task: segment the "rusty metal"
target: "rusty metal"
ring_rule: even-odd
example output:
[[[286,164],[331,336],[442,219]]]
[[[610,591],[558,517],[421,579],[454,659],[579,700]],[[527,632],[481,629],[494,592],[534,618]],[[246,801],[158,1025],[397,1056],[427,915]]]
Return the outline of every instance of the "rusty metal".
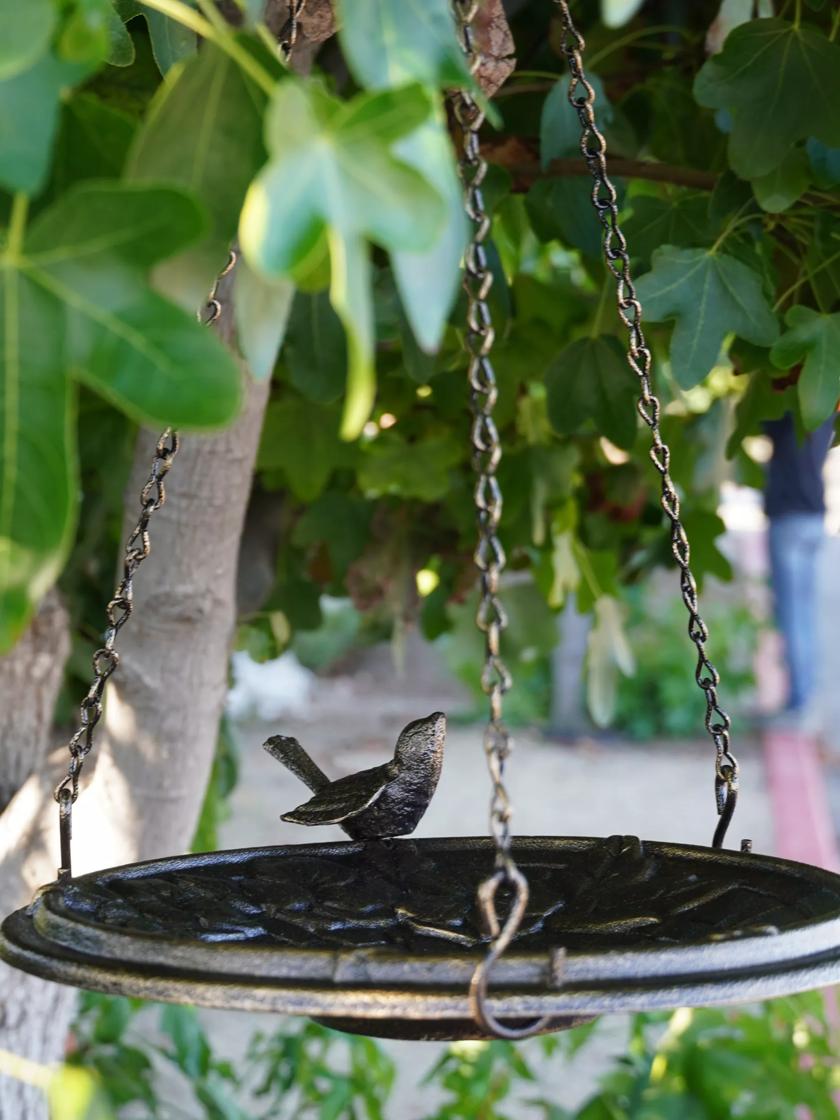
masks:
[[[706,726],[715,744],[718,825],[711,849],[640,841],[634,837],[586,838],[513,837],[503,768],[511,746],[501,707],[511,679],[499,652],[505,617],[498,590],[506,559],[497,534],[503,500],[495,473],[502,453],[493,419],[496,388],[490,357],[494,333],[486,301],[491,281],[484,244],[490,229],[480,187],[486,170],[478,142],[483,110],[468,92],[455,96],[455,116],[462,130],[465,201],[473,232],[466,254],[467,328],[480,583],[478,622],[485,637],[484,685],[491,711],[484,742],[493,784],[489,838],[392,840],[415,827],[435,790],[442,760],[445,720],[440,712],[405,728],[391,763],[331,783],[296,740],[275,736],[265,747],[315,792],[316,796],[284,817],[302,824],[341,823],[353,842],[273,847],[174,857],[70,878],[70,820],[82,767],[101,711],[103,685],[118,663],[114,639],[131,612],[131,578],[149,551],[148,519],[164,500],[163,478],[178,447],[167,432],[141,500],[141,519],[128,544],[123,579],[110,605],[105,644],[94,656],[94,679],[71,745],[71,767],[56,793],[61,817],[62,874],[1,926],[0,956],[10,964],[49,979],[111,993],[222,1007],[310,1015],[338,1029],[398,1039],[514,1038],[571,1027],[603,1013],[753,1001],[840,982],[840,875],[776,858],[720,847],[737,798],[738,768],[729,748],[729,719],[717,700],[718,675],[706,652],[707,630],[699,615],[688,545],[659,424],[660,406],[651,386],[651,364],[601,136],[595,124],[594,95],[580,61],[583,44],[564,0],[557,0],[571,80],[569,98],[582,126],[582,151],[593,177],[593,204],[603,227],[606,264],[617,281],[618,309],[629,336],[628,360],[640,382],[639,412],[653,434],[652,458],[662,480],[662,498],[698,661],[695,677],[707,700]],[[471,27],[477,0],[454,0],[459,32],[472,69],[477,65]],[[292,0],[282,51],[294,44],[302,0]],[[213,292],[204,318],[214,320],[221,309]],[[418,749],[409,760],[400,745]]]
[[[473,905],[474,883],[492,873],[496,851],[491,838],[312,844],[182,856],[92,874],[51,885],[3,924],[0,954],[10,963],[55,980],[113,993],[218,1006],[314,1016],[344,1029],[388,1037],[478,1037],[466,989],[488,946]],[[517,936],[492,971],[487,1003],[493,1019],[512,1029],[536,1016],[552,1031],[601,1013],[716,1004],[768,998],[840,981],[840,875],[773,857],[615,838],[516,838],[512,853],[531,883],[531,897]]]
[[[122,575],[113,596],[106,606],[107,625],[102,646],[92,656],[93,681],[80,705],[80,722],[68,744],[70,759],[66,773],[55,789],[54,796],[59,808],[60,866],[58,872],[60,879],[72,876],[72,809],[79,796],[79,784],[85,761],[93,747],[95,730],[103,713],[103,696],[108,679],[119,665],[119,654],[115,647],[118,635],[133,613],[133,579],[141,564],[152,553],[149,526],[152,515],[163,506],[166,500],[165,479],[179,450],[180,438],[178,432],[168,427],[158,439],[149,475],[140,493],[140,514],[136,525],[129,535],[124,551]],[[221,305],[217,295],[220,281],[234,269],[237,258],[236,253],[231,251],[224,269],[219,274],[198,317],[206,326],[217,322],[221,314]]]
[[[495,337],[488,299],[493,280],[485,244],[491,227],[481,190],[488,166],[481,153],[479,134],[486,114],[470,90],[459,90],[453,97],[453,113],[459,126],[462,149],[459,165],[471,235],[464,257],[463,284],[467,299],[467,320],[464,344],[468,357],[468,378],[472,416],[471,437],[472,463],[476,478],[474,493],[478,538],[474,559],[479,578],[479,604],[475,621],[484,638],[484,662],[480,683],[488,699],[488,721],[484,734],[484,748],[492,786],[489,824],[495,848],[495,865],[492,875],[478,886],[476,903],[491,941],[485,958],[476,968],[469,989],[473,1017],[486,1035],[511,1039],[523,1038],[547,1029],[543,1021],[512,1027],[493,1019],[487,998],[488,974],[515,936],[528,903],[529,884],[512,856],[511,816],[513,811],[504,776],[505,765],[514,745],[503,719],[503,697],[512,685],[511,675],[501,656],[500,641],[508,620],[500,598],[500,580],[507,561],[498,533],[504,500],[496,473],[503,453],[493,415],[499,392],[490,356]],[[476,77],[482,60],[476,46],[473,23],[478,10],[478,0],[454,0],[453,7],[457,29],[471,74]],[[500,921],[496,901],[499,887],[504,885],[513,893],[505,919]]]
[[[593,181],[592,204],[603,229],[603,252],[606,265],[616,281],[618,311],[628,336],[627,362],[639,382],[640,396],[636,409],[652,434],[650,457],[661,478],[661,506],[671,526],[671,551],[680,573],[680,590],[689,616],[688,633],[697,650],[695,678],[706,702],[705,726],[715,746],[715,798],[718,820],[711,845],[721,848],[736,806],[739,787],[739,765],[730,748],[730,718],[721,705],[718,695],[720,677],[707,652],[708,628],[699,613],[697,584],[691,570],[689,541],[680,517],[680,499],[670,473],[670,449],[663,439],[660,426],[661,405],[652,388],[652,355],[642,330],[642,311],[633,280],[627,243],[619,223],[617,193],[607,171],[605,138],[597,127],[595,110],[596,92],[586,76],[582,57],[585,41],[576,28],[566,0],[555,0],[559,11],[562,36],[559,45],[570,70],[567,98],[581,124],[581,151]]]

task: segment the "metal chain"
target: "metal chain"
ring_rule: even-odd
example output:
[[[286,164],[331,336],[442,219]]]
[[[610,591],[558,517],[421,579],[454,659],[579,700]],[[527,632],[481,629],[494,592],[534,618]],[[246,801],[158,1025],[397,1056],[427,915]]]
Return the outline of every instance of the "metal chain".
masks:
[[[71,847],[72,808],[79,796],[79,784],[85,761],[92,749],[94,732],[103,714],[103,696],[106,683],[119,664],[120,657],[115,647],[117,637],[133,612],[133,581],[138,568],[151,552],[151,543],[148,529],[152,515],[164,505],[166,499],[165,478],[180,447],[180,434],[168,427],[158,439],[150,472],[140,494],[140,516],[126,543],[122,574],[114,594],[106,608],[107,622],[103,644],[94,654],[92,660],[94,679],[80,706],[80,722],[68,745],[70,760],[66,773],[53,794],[59,806],[61,861],[58,877],[65,878],[72,874]],[[219,275],[198,318],[207,325],[217,322],[222,310],[217,294],[220,280],[231,272],[236,262],[236,253],[231,251],[225,268]]]
[[[511,801],[504,782],[504,767],[513,745],[503,719],[503,695],[511,688],[511,676],[500,655],[500,637],[508,621],[499,597],[500,578],[507,561],[497,532],[504,502],[496,474],[502,452],[493,414],[498,392],[490,355],[495,335],[487,300],[492,283],[485,245],[490,226],[481,188],[488,167],[480,152],[479,133],[485,113],[470,92],[461,91],[454,95],[453,109],[462,137],[460,172],[464,189],[465,207],[471,226],[471,239],[465,253],[463,282],[468,304],[465,348],[469,358],[468,375],[472,416],[471,439],[473,468],[476,476],[474,495],[479,540],[473,557],[479,574],[480,596],[476,622],[484,636],[485,658],[480,682],[489,702],[489,719],[484,736],[484,747],[493,788],[490,809],[490,828],[496,850],[494,874],[480,885],[477,895],[478,907],[491,944],[487,955],[475,970],[469,991],[473,1016],[488,1033],[505,1038],[522,1038],[542,1030],[547,1024],[545,1019],[514,1030],[495,1020],[487,1004],[488,971],[514,938],[524,917],[529,895],[527,879],[517,867],[511,851]],[[453,0],[456,23],[471,73],[476,75],[480,62],[472,26],[479,0]],[[500,923],[496,906],[496,893],[503,884],[513,893],[506,922]]]
[[[299,32],[299,22],[306,0],[289,0],[289,13],[286,21],[281,29],[279,36],[279,49],[283,61],[288,64],[296,44]]]
[[[71,849],[72,809],[79,795],[79,783],[85,760],[92,749],[94,732],[103,712],[103,696],[106,683],[119,664],[119,655],[115,647],[117,636],[133,612],[133,580],[138,568],[152,550],[148,528],[152,516],[166,501],[165,478],[179,449],[180,439],[178,432],[167,427],[158,440],[149,476],[141,491],[140,499],[141,511],[138,521],[127,541],[123,562],[123,573],[114,595],[106,607],[108,623],[102,647],[95,652],[92,659],[94,679],[80,706],[80,724],[68,743],[70,762],[66,773],[53,794],[59,807],[61,858],[59,877],[69,877],[72,873]],[[306,0],[290,0],[288,17],[278,37],[278,45],[282,60],[288,64],[298,38],[299,22]],[[237,261],[237,251],[232,249],[225,267],[218,276],[198,319],[207,326],[217,322],[222,310],[218,295],[219,282],[232,271]]]
[[[618,220],[617,193],[607,173],[605,140],[595,123],[595,91],[587,79],[581,55],[586,44],[572,21],[567,0],[555,0],[559,9],[563,36],[560,46],[570,69],[568,98],[582,125],[581,150],[594,182],[592,202],[602,226],[604,258],[616,281],[618,311],[628,333],[629,347],[626,359],[639,380],[640,396],[637,407],[652,436],[651,459],[661,477],[661,505],[671,525],[672,552],[680,572],[680,588],[689,616],[688,633],[697,650],[696,680],[706,699],[705,726],[715,745],[715,797],[719,819],[712,843],[715,848],[721,847],[736,805],[739,783],[739,765],[730,750],[730,719],[718,700],[719,674],[706,652],[708,629],[700,616],[696,583],[691,570],[689,541],[680,519],[680,501],[670,473],[670,451],[662,437],[660,427],[661,405],[651,386],[652,354],[646,342],[641,323],[642,311],[632,277],[627,244]]]

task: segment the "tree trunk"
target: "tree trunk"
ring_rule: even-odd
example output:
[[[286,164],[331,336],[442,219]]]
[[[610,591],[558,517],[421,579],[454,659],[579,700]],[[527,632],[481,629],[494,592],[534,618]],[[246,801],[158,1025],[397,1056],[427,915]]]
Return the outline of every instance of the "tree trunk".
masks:
[[[227,688],[228,659],[235,621],[235,585],[239,544],[269,385],[251,383],[242,415],[231,428],[214,438],[186,438],[167,478],[167,501],[151,523],[152,551],[136,578],[134,615],[121,634],[121,664],[111,683],[95,775],[76,810],[74,824],[79,850],[75,872],[185,850],[193,835],[215,749],[219,722]],[[156,436],[142,434],[129,487],[127,529],[135,516],[139,491],[148,472]],[[103,829],[108,845],[103,852]]]
[[[30,628],[11,653],[0,659],[0,809],[4,807],[30,774],[43,765],[48,746],[54,708],[70,646],[67,615],[55,591],[46,597]],[[61,1054],[68,1020],[74,1003],[74,992],[13,971],[0,962],[0,1047],[39,1062],[48,1061]],[[28,1120],[43,1111],[43,1096],[40,1090],[10,1077],[0,1076],[0,1118]],[[27,891],[15,868],[7,877],[0,873],[0,909],[3,913],[26,902]]]
[[[228,656],[235,619],[235,584],[239,543],[269,387],[249,380],[242,412],[236,423],[215,437],[186,436],[167,480],[167,503],[153,516],[150,528],[152,551],[135,578],[135,613],[119,636],[120,666],[108,684],[105,712],[74,815],[74,873],[186,849],[190,842],[205,790],[226,691]],[[54,878],[57,861],[57,815],[52,795],[60,757],[29,776],[0,817],[0,902],[4,911],[23,904],[38,885]],[[72,990],[36,981],[4,968],[0,980],[3,1048],[45,1063],[60,1059],[74,1003]],[[42,1120],[47,1110],[41,1095],[0,1076],[0,1119]],[[136,522],[140,489],[150,468],[156,436],[140,433],[127,495],[123,539]],[[224,340],[230,343],[231,317],[226,306],[219,329]]]
[[[28,630],[10,653],[0,659],[0,813],[30,774],[41,766],[46,755],[54,708],[70,646],[68,619],[57,592],[52,590],[46,597]]]

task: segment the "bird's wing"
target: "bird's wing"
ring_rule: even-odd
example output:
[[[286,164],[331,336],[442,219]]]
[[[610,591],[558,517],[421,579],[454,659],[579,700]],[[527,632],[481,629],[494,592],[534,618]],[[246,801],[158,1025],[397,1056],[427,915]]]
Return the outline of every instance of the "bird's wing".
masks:
[[[371,805],[380,797],[393,775],[390,766],[386,764],[339,779],[320,791],[315,796],[282,817],[284,821],[308,825],[339,824],[353,817]]]

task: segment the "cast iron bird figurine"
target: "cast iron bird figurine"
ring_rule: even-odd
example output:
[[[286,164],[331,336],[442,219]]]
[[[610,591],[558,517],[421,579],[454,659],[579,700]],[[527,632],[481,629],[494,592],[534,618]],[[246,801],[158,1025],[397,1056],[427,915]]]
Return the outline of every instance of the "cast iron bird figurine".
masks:
[[[356,840],[383,839],[412,833],[427,808],[437,785],[441,771],[446,729],[446,716],[439,711],[429,716],[409,723],[398,736],[393,760],[331,782],[295,738],[274,735],[264,743],[264,748],[310,788],[316,795],[292,811],[282,815],[281,820],[309,826],[339,824],[350,837]]]

